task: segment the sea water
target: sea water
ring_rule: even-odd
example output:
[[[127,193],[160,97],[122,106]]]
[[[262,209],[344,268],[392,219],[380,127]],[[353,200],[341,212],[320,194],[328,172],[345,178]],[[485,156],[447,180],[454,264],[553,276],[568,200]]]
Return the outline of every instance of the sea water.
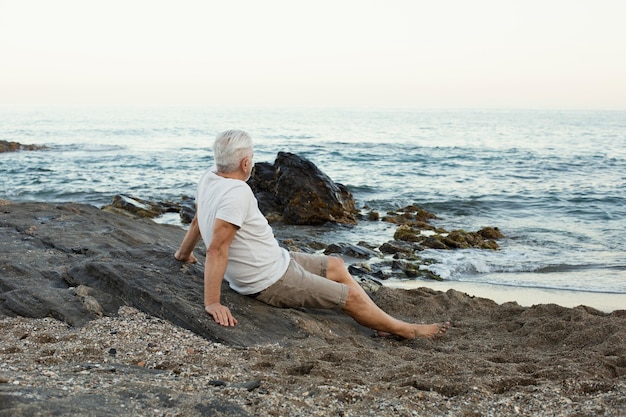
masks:
[[[414,203],[438,215],[435,224],[448,230],[459,229],[474,231],[486,226],[498,227],[505,235],[498,251],[472,250],[441,251],[428,249],[422,255],[435,261],[429,268],[447,281],[496,284],[503,286],[619,294],[626,294],[626,261],[623,236],[626,231],[626,111],[437,110],[318,108],[119,107],[0,107],[0,140],[48,146],[44,151],[0,154],[0,198],[16,201],[77,202],[103,206],[118,192],[153,201],[180,200],[181,196],[193,196],[199,175],[212,164],[211,146],[217,132],[233,128],[247,130],[255,139],[255,161],[273,162],[279,150],[296,153],[312,161],[334,181],[344,184],[353,193],[359,209],[388,212]],[[354,227],[304,227],[292,232],[318,235],[321,241],[382,244],[392,238],[395,226],[384,223],[363,221]]]

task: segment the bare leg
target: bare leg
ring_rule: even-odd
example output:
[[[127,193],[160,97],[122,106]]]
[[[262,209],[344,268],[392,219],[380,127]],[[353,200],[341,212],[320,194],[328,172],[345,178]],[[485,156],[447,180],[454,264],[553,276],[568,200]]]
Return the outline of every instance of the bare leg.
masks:
[[[378,331],[382,334],[387,333],[398,335],[407,339],[413,339],[418,337],[427,338],[437,337],[442,335],[451,327],[449,323],[418,324],[405,322],[397,319],[391,316],[379,308],[371,299],[349,273],[342,259],[334,257],[329,257],[327,278],[347,285],[349,290],[346,304],[343,310],[360,324]]]

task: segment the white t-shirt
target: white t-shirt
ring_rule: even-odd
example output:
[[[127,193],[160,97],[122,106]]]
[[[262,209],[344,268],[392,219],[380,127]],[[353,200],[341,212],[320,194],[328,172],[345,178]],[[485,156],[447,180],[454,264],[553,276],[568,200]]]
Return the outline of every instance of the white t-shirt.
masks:
[[[224,278],[228,281],[231,288],[241,294],[246,295],[258,293],[276,282],[286,272],[290,259],[288,252],[279,246],[266,219],[258,208],[258,203],[250,187],[244,181],[220,177],[216,173],[216,168],[212,167],[201,176],[198,186],[196,196],[198,223],[202,237],[207,247],[211,243],[215,219],[221,219],[234,225],[239,228],[230,247],[229,259]]]

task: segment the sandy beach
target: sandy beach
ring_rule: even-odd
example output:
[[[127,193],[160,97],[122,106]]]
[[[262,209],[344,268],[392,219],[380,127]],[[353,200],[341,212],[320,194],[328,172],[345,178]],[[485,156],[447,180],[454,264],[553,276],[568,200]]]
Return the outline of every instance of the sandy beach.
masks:
[[[341,335],[334,331],[331,321],[319,321],[299,311],[294,316],[309,332],[307,337],[290,344],[264,344],[243,349],[211,342],[190,332],[129,307],[121,308],[117,317],[103,317],[77,329],[53,319],[0,318],[0,415],[23,416],[60,415],[197,416],[250,416],[261,415],[284,416],[492,416],[515,415],[585,416],[590,415],[623,416],[626,410],[626,314],[606,316],[584,308],[568,309],[549,304],[527,309],[512,304],[502,307],[490,301],[453,292],[446,295],[422,290],[406,293],[402,290],[383,291],[376,301],[391,310],[418,309],[413,303],[425,295],[430,301],[418,308],[422,317],[425,310],[447,311],[454,320],[454,326],[442,340],[403,340],[376,338],[366,334]],[[450,302],[456,306],[440,307]]]

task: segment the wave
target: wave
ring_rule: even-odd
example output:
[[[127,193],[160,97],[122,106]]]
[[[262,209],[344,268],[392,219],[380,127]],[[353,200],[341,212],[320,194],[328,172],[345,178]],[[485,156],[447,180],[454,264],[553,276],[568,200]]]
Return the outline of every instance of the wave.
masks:
[[[578,293],[610,294],[611,295],[626,295],[626,290],[622,291],[618,291],[607,289],[598,289],[583,287],[570,287],[566,288],[561,286],[557,286],[546,284],[534,284],[514,283],[510,283],[493,280],[450,280],[450,281],[478,283],[487,284],[511,288],[521,288],[545,290],[565,291],[569,292]]]
[[[353,194],[368,193],[377,191],[376,187],[369,185],[353,185],[349,183],[345,183],[347,184],[343,184]]]
[[[535,269],[531,269],[530,272],[533,272],[547,274],[555,273],[572,272],[595,270],[599,268],[607,270],[620,271],[626,271],[626,265],[610,265],[604,264],[600,265],[596,264],[556,264],[552,265],[547,265],[539,267]]]
[[[306,134],[279,134],[267,135],[267,134],[263,136],[263,139],[272,140],[306,140],[317,139],[317,137],[312,135]]]
[[[48,145],[49,151],[60,152],[74,152],[78,151],[85,152],[95,152],[93,153],[102,152],[125,151],[129,148],[125,145],[109,144],[94,143],[86,142],[79,143],[61,144],[52,145]]]

